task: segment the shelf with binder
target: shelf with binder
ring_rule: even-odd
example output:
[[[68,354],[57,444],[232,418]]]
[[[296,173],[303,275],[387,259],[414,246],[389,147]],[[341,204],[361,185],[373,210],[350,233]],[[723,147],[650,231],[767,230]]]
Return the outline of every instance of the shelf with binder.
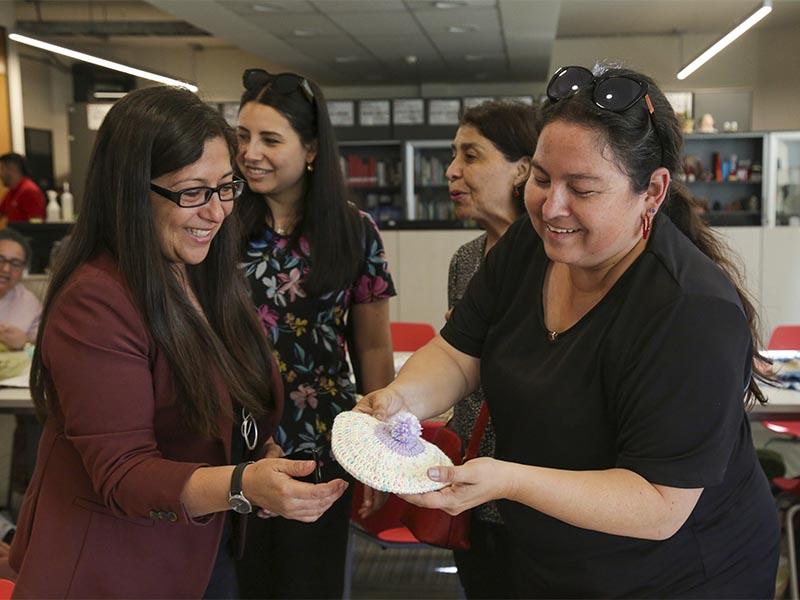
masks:
[[[380,224],[404,219],[406,212],[403,191],[402,145],[399,141],[377,142],[346,142],[339,145],[341,160],[340,165],[345,182],[358,206],[368,212]]]

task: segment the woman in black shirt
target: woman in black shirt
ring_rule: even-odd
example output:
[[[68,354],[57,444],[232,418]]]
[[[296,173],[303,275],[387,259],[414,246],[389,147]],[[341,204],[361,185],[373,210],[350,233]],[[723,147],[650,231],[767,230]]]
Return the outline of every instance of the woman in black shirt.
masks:
[[[482,383],[496,428],[496,458],[479,458],[461,467],[432,469],[429,477],[453,484],[442,491],[406,498],[419,505],[441,508],[453,514],[497,498],[512,543],[517,595],[528,597],[771,597],[774,591],[778,537],[777,517],[766,480],[756,460],[743,401],[764,400],[754,380],[755,317],[719,242],[694,212],[689,195],[671,179],[679,167],[682,141],[678,122],[668,102],[649,77],[614,67],[596,75],[577,66],[558,71],[548,86],[549,105],[542,110],[539,139],[526,192],[527,216],[513,225],[489,255],[440,335],[416,354],[389,387],[365,397],[359,408],[383,417],[405,407],[422,419],[441,411]]]

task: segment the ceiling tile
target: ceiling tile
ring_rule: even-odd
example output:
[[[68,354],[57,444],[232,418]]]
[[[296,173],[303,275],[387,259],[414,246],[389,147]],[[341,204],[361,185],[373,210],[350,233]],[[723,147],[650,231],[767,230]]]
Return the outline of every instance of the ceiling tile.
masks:
[[[236,14],[245,16],[287,14],[316,12],[315,8],[307,0],[216,0],[218,4]],[[273,11],[260,11],[253,7],[257,5],[268,7],[282,7],[282,9]]]
[[[405,12],[406,8],[402,0],[312,0],[312,3],[320,12],[328,14],[343,13],[356,13],[358,19],[363,12]]]
[[[409,36],[361,36],[358,41],[376,56],[383,60],[389,60],[402,58],[408,55],[412,54],[420,58],[440,58],[436,48],[432,46],[427,37],[420,35],[413,35]]]
[[[349,13],[332,13],[327,16],[344,30],[353,35],[399,35],[420,34],[421,30],[416,20],[408,13],[397,12],[388,17],[385,13],[367,12],[356,17]]]
[[[420,11],[415,14],[423,28],[430,34],[435,36],[441,33],[448,33],[449,26],[476,27],[478,33],[499,33],[501,28],[499,14],[496,8],[486,9],[463,9],[448,11]],[[471,36],[471,32],[464,34],[448,34],[453,35]]]

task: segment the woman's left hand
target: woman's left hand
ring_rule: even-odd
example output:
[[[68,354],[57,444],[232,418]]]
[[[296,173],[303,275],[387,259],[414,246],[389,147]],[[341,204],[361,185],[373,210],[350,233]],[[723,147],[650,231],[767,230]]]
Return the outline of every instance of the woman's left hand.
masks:
[[[488,457],[482,457],[469,461],[462,466],[448,467],[434,467],[428,470],[428,475],[432,480],[452,484],[438,491],[421,494],[400,495],[401,498],[417,506],[440,509],[451,515],[455,515],[486,502],[507,496],[506,489],[510,483],[503,478],[505,470],[500,467],[504,462]]]
[[[9,349],[16,350],[22,349],[27,341],[27,335],[25,331],[13,326],[12,325],[0,325],[0,342],[4,343]]]

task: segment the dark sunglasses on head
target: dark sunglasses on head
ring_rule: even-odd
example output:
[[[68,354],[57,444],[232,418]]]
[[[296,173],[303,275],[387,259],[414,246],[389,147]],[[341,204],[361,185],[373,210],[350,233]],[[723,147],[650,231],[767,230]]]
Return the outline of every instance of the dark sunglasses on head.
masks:
[[[253,68],[244,70],[243,79],[243,84],[246,90],[258,90],[269,84],[271,90],[283,95],[288,95],[299,89],[311,105],[314,106],[314,93],[308,81],[303,77],[294,73],[287,73],[271,74],[264,70],[259,68]]]
[[[558,69],[548,83],[546,93],[551,103],[555,103],[572,95],[586,86],[593,85],[592,101],[600,108],[619,113],[626,111],[643,97],[663,158],[663,145],[655,123],[654,114],[655,110],[649,95],[647,82],[632,75],[618,75],[607,73],[597,77],[587,68],[579,66],[566,66]]]
[[[631,107],[639,100],[644,98],[650,115],[654,113],[654,108],[649,96],[647,83],[632,75],[624,75],[604,74],[596,78],[589,69],[579,66],[568,66],[559,68],[550,80],[547,87],[547,95],[550,101],[554,103],[571,95],[589,85],[594,85],[593,100],[598,107],[615,112],[623,112]]]

